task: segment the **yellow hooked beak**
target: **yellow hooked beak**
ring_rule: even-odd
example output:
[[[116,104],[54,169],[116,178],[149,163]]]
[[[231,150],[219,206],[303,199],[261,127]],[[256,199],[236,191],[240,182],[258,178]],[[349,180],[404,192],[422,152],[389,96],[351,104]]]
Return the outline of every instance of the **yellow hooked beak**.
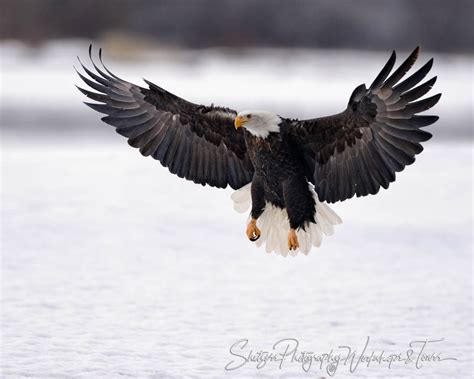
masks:
[[[237,129],[241,127],[246,121],[242,116],[237,116],[234,121],[235,130],[236,129]]]

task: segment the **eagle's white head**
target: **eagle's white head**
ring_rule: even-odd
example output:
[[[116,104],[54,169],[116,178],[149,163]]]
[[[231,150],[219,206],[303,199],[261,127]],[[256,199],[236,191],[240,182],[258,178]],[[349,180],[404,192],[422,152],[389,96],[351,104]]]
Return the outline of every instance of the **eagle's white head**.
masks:
[[[253,135],[257,137],[265,139],[271,132],[280,132],[280,128],[281,118],[277,115],[273,113],[267,111],[257,110],[244,111],[239,112],[234,121],[234,125],[236,129],[243,127],[247,130]]]

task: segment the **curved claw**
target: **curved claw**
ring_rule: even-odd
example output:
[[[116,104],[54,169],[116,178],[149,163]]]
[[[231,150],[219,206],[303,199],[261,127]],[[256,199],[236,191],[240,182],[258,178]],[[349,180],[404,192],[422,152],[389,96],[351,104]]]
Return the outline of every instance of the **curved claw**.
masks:
[[[254,235],[250,237],[249,238],[250,241],[253,242],[257,241],[260,237],[260,234],[255,234],[254,232]]]

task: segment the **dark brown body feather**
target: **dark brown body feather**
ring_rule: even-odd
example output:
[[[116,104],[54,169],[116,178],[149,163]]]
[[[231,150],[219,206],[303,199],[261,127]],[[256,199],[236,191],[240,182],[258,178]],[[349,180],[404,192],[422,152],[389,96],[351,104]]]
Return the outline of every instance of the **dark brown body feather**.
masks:
[[[280,133],[271,133],[264,139],[254,136],[249,132],[245,132],[248,153],[253,164],[255,170],[252,182],[252,217],[256,219],[260,216],[268,202],[280,208],[286,208],[291,227],[296,229],[300,227],[305,227],[306,222],[314,222],[315,208],[315,202],[308,186],[308,176],[310,172],[306,167],[304,157],[285,132],[282,124]]]

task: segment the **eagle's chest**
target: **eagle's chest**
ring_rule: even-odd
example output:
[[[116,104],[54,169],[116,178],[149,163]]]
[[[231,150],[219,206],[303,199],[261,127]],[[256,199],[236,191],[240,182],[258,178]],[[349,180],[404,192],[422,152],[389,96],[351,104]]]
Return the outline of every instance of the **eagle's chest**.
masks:
[[[252,136],[246,136],[247,149],[255,170],[263,176],[267,178],[271,177],[275,178],[287,175],[292,172],[296,163],[293,156],[293,151],[280,133],[272,133],[265,139]]]

